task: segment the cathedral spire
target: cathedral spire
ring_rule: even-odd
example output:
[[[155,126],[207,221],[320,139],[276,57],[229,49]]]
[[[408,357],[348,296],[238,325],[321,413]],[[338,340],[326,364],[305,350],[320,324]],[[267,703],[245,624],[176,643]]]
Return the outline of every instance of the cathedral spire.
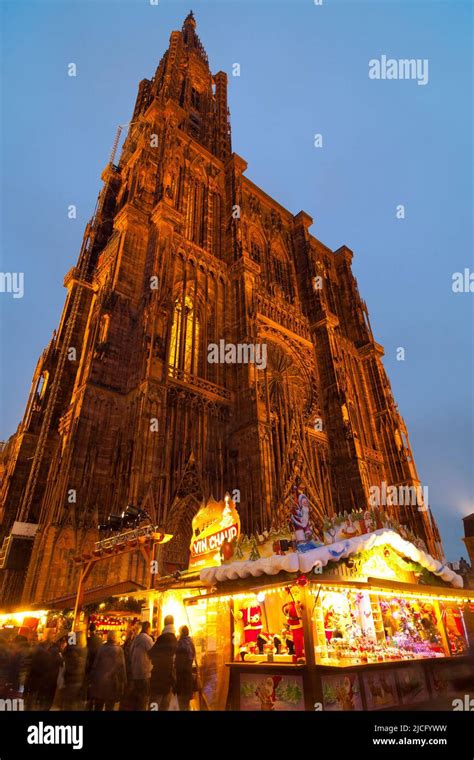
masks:
[[[187,25],[192,26],[195,30],[196,26],[196,22],[193,11],[191,9],[185,20],[183,24],[183,30]]]
[[[192,9],[185,19],[182,28],[183,41],[186,47],[190,50],[195,50],[205,63],[208,65],[208,60],[206,52],[196,32],[196,22]]]

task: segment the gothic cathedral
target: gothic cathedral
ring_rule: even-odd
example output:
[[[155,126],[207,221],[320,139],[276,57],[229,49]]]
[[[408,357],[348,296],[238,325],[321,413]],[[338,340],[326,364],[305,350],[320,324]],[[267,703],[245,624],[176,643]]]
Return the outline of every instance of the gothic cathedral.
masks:
[[[309,496],[314,530],[320,530],[325,516],[367,507],[371,485],[420,486],[404,422],[398,412],[382,362],[383,350],[373,337],[367,310],[351,270],[352,251],[344,246],[333,252],[308,232],[313,219],[304,210],[294,215],[246,177],[247,163],[232,151],[226,73],[212,74],[191,12],[180,31],[175,31],[152,79],[140,82],[135,106],[118,163],[114,155],[102,174],[103,185],[92,220],[87,224],[78,262],[64,277],[67,296],[60,323],[38,363],[23,420],[2,453],[3,481],[0,506],[0,602],[37,603],[74,593],[77,575],[71,558],[90,549],[98,538],[97,525],[131,504],[141,507],[174,539],[160,549],[159,563],[163,574],[187,567],[192,519],[201,503],[212,495],[220,500],[226,491],[235,494],[244,530],[251,534],[283,520],[295,485]],[[421,508],[390,505],[384,509],[423,540],[433,557],[443,556],[439,535],[428,505]],[[147,570],[140,555],[130,554],[92,576],[91,585],[144,580]],[[211,346],[227,357],[227,346],[261,349],[262,361],[209,361]],[[13,562],[6,559],[10,540],[29,529],[34,536]]]

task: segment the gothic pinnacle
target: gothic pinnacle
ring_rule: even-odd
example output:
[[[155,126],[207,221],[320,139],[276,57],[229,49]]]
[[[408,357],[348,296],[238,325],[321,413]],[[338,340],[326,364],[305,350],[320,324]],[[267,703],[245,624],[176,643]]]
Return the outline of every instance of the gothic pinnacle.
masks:
[[[196,21],[192,10],[190,10],[190,11],[186,18],[185,17],[184,25],[191,24],[195,29],[196,25]]]

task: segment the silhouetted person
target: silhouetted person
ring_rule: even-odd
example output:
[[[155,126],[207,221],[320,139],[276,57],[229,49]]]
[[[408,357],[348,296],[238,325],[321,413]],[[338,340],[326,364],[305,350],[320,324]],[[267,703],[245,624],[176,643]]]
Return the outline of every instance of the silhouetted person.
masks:
[[[93,711],[102,711],[105,705],[105,711],[113,711],[116,702],[121,699],[126,683],[126,674],[124,654],[122,647],[117,644],[117,639],[115,631],[109,631],[107,638],[107,642],[101,646],[95,658],[91,673],[90,696],[93,702]]]
[[[25,688],[26,707],[30,710],[50,710],[54,700],[57,686],[59,673],[64,663],[62,653],[66,645],[66,637],[61,637],[57,642],[53,643],[49,640],[41,642],[36,649],[32,657],[30,670],[26,679]]]
[[[193,665],[196,655],[194,644],[189,634],[189,630],[187,626],[180,627],[180,635],[177,644],[175,655],[175,661],[176,683],[175,690],[178,698],[179,708],[182,711],[189,711],[190,707],[190,703],[193,693]]]
[[[158,710],[163,711],[168,710],[172,691],[174,684],[174,656],[177,644],[177,640],[174,627],[174,619],[170,614],[164,618],[164,627],[162,632],[148,653],[148,655],[153,665],[150,682],[150,700],[158,704]]]
[[[82,710],[85,697],[84,689],[87,652],[84,640],[85,636],[84,632],[76,632],[76,636],[75,643],[69,642],[64,652],[65,669],[64,672],[64,685],[62,695],[62,709],[67,710]]]
[[[88,710],[92,710],[92,701],[90,695],[90,691],[91,675],[96,656],[103,643],[102,638],[96,632],[96,625],[92,622],[89,626],[89,636],[87,640],[87,650],[85,670],[85,687],[87,704],[86,706]]]
[[[149,693],[150,689],[150,680],[152,669],[152,664],[148,656],[148,652],[153,646],[153,640],[149,633],[151,627],[149,622],[144,622],[141,627],[141,631],[132,642],[130,649],[130,669],[133,682],[132,705],[132,710],[146,710],[148,706]]]
[[[141,630],[141,624],[136,621],[129,626],[123,646],[125,660],[127,679],[127,683],[125,691],[120,703],[119,710],[130,710],[134,709],[133,699],[134,701],[133,682],[132,677],[130,652],[132,643]]]

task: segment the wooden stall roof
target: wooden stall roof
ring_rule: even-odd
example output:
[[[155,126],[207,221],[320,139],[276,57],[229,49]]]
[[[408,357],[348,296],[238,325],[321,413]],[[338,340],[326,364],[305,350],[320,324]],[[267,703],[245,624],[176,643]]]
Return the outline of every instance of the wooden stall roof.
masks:
[[[109,597],[116,596],[130,595],[132,593],[140,591],[145,591],[146,587],[134,581],[128,580],[105,586],[101,586],[85,590],[82,604],[88,604],[104,600]],[[76,594],[70,594],[70,595],[59,597],[44,603],[42,608],[53,609],[61,609],[74,608],[76,598]]]

